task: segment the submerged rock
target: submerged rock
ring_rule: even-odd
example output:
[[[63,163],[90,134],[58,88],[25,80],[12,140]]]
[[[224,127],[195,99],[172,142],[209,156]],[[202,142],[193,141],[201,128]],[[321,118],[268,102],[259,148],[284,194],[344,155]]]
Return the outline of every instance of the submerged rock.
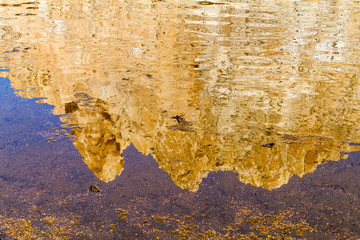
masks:
[[[90,191],[96,193],[100,192],[100,190],[98,186],[97,187],[97,183],[95,183],[95,184],[90,186],[89,189]]]

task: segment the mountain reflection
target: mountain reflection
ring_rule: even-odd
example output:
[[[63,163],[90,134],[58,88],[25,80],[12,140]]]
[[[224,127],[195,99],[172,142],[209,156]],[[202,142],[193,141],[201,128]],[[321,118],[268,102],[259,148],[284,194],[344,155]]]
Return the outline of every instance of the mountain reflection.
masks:
[[[14,87],[22,97],[31,98],[46,97],[42,101],[55,106],[54,114],[66,114],[61,120],[73,127],[74,144],[91,170],[103,181],[112,181],[123,169],[122,151],[132,143],[143,154],[153,154],[159,165],[179,187],[196,191],[201,181],[212,171],[232,171],[237,173],[240,181],[270,189],[286,184],[292,175],[302,176],[315,170],[319,164],[347,157],[342,153],[359,150],[347,142],[359,142],[359,52],[359,25],[356,1],[327,2],[307,1],[225,1],[221,4],[202,4],[196,1],[187,1],[183,3],[156,1],[94,1],[56,0],[49,2],[39,0],[30,10],[28,5],[10,6],[2,5],[9,20],[4,19],[1,32],[3,48],[19,50],[7,54],[10,58],[8,75]],[[33,13],[27,16],[18,13]]]

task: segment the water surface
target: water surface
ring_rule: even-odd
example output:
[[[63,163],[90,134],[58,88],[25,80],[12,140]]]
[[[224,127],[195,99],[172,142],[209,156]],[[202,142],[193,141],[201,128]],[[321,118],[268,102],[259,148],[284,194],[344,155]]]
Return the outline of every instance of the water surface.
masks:
[[[22,236],[27,233],[40,238],[42,229],[53,237],[86,238],[198,238],[285,237],[305,237],[310,239],[359,237],[358,177],[359,110],[359,69],[360,25],[359,4],[355,1],[125,1],[53,1],[1,3],[0,30],[2,53],[1,132],[0,153],[3,191],[9,196],[0,209],[6,220],[2,227],[4,236]],[[15,231],[18,221],[26,221],[33,230]],[[89,192],[89,186],[99,186],[100,192]],[[15,202],[9,200],[20,195]]]

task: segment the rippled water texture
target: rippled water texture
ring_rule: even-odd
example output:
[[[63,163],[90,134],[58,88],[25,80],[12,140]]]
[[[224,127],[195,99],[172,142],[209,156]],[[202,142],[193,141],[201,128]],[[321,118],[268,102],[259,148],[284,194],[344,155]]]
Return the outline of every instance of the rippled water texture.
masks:
[[[0,226],[5,236],[19,236],[7,229],[15,229],[15,221],[28,221],[35,237],[43,237],[36,232],[44,228],[54,237],[64,226],[52,219],[65,218],[75,230],[61,238],[110,238],[127,237],[136,239],[153,238],[239,238],[249,236],[296,237],[314,239],[359,237],[359,165],[358,161],[360,94],[359,67],[360,53],[360,3],[356,1],[215,1],[110,1],[41,0],[28,2],[2,1],[0,5],[1,69],[1,132],[5,139],[0,141],[2,168],[0,178],[4,185],[18,184],[6,195],[19,194],[25,199],[17,207],[4,200],[2,215],[6,224]],[[94,190],[99,184],[101,191],[97,193],[86,189],[92,184]],[[30,195],[41,193],[45,196],[29,200]]]

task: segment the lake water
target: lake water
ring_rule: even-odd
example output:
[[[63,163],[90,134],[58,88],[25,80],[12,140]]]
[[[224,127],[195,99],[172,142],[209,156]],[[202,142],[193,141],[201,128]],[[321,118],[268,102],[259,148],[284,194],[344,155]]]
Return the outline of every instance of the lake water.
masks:
[[[6,1],[0,2],[0,134],[0,239],[291,239],[360,239],[360,72],[360,1],[343,1],[251,0],[205,1],[131,0],[113,1],[96,0]]]

